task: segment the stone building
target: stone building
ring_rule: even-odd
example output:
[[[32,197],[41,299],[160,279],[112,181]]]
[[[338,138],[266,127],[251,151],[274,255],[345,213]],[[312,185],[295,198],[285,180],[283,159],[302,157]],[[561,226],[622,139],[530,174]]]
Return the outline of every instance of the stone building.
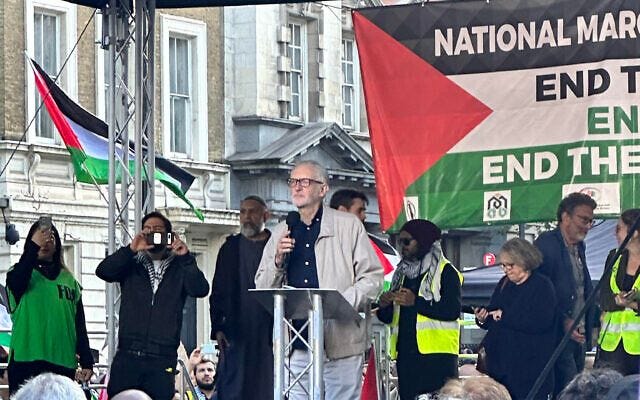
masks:
[[[80,105],[99,116],[105,116],[105,52],[100,46],[102,19],[99,11],[58,0],[12,0],[0,2],[0,167],[0,198],[10,199],[4,215],[16,226],[23,238],[14,246],[0,240],[0,271],[2,284],[7,269],[19,259],[29,226],[41,215],[50,215],[61,234],[65,260],[83,287],[83,296],[89,331],[105,331],[105,284],[94,275],[97,264],[104,258],[107,244],[107,188],[76,182],[68,153],[44,108],[36,114],[39,102],[27,57],[34,58],[52,77],[61,72],[57,82]],[[230,167],[225,161],[222,10],[218,8],[156,11],[156,118],[155,122],[157,151],[197,177],[187,195],[205,214],[205,223],[200,222],[184,203],[160,184],[156,184],[156,207],[168,215],[197,258],[208,279],[212,279],[216,253],[225,236],[237,229],[238,212],[230,205]],[[209,335],[208,302],[199,300],[190,302],[185,313],[184,340],[193,346],[206,341]],[[91,346],[102,350],[105,335],[91,334]],[[131,82],[136,78],[132,75],[134,48],[130,48]]]

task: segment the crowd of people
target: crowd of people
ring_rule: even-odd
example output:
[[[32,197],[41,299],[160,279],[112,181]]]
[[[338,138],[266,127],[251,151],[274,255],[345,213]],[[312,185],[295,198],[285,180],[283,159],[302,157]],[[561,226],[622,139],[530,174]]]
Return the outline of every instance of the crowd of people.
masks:
[[[355,190],[338,190],[325,208],[329,179],[325,168],[315,161],[302,161],[293,168],[287,181],[298,218],[276,224],[272,231],[266,229],[270,216],[266,201],[257,196],[248,196],[240,202],[240,233],[228,237],[219,251],[211,287],[183,239],[173,231],[171,221],[158,211],[147,214],[132,241],[107,257],[97,266],[96,275],[107,282],[118,282],[121,290],[118,343],[106,386],[109,398],[147,398],[167,400],[175,398],[176,353],[179,344],[185,298],[209,296],[212,339],[220,346],[217,365],[198,348],[189,356],[189,374],[194,387],[186,392],[192,400],[239,400],[272,397],[273,389],[272,317],[248,290],[283,287],[336,289],[356,311],[365,313],[373,303],[373,315],[390,327],[389,354],[396,362],[400,400],[438,399],[525,399],[566,333],[571,337],[537,391],[535,399],[605,398],[576,396],[589,382],[598,381],[589,395],[606,391],[624,376],[638,375],[640,364],[640,229],[631,232],[640,209],[624,210],[616,227],[618,243],[631,236],[622,252],[611,251],[599,298],[600,319],[587,301],[594,290],[586,261],[584,240],[593,222],[596,202],[587,195],[572,192],[558,206],[556,229],[541,234],[533,244],[518,237],[505,242],[497,258],[504,272],[487,304],[473,307],[477,325],[486,331],[477,366],[487,375],[458,380],[459,322],[464,276],[444,253],[441,228],[422,218],[405,222],[394,239],[400,258],[388,290],[382,292],[384,259],[379,258],[380,247],[389,245],[366,232],[364,222],[368,198]],[[82,301],[82,288],[63,263],[59,233],[51,220],[45,217],[32,224],[21,258],[7,273],[8,304],[14,322],[8,372],[10,392],[18,399],[34,385],[60,388],[70,381],[89,382],[94,362],[89,346]],[[364,358],[369,342],[366,322],[355,320],[329,320],[324,322],[324,395],[327,400],[359,400]],[[298,332],[286,357],[291,399],[308,399],[308,335],[304,321],[294,320],[290,323]],[[597,335],[596,370],[585,370],[585,353]]]

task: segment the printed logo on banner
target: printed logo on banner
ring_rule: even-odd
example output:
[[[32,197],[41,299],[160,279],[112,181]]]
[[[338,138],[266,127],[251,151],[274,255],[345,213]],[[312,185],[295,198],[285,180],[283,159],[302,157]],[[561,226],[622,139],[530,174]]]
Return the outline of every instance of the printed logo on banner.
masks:
[[[505,191],[494,192],[484,192],[484,204],[483,221],[488,222],[508,220],[510,219],[511,203],[511,190],[503,190]]]
[[[596,183],[574,184],[567,184],[562,186],[562,194],[563,198],[571,193],[578,192],[589,195],[591,197],[596,201],[597,207],[594,211],[595,214],[618,214],[621,212],[620,197],[620,187],[619,182],[612,182],[608,183]]]
[[[410,196],[408,197],[404,197],[404,205],[405,213],[407,221],[419,218],[419,196]]]

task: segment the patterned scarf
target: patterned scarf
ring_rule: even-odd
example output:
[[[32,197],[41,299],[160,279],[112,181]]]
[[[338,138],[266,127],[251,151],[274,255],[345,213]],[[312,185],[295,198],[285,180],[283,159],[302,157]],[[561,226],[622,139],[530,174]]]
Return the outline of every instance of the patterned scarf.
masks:
[[[170,252],[167,258],[161,260],[160,268],[156,272],[152,258],[148,251],[141,251],[136,254],[135,258],[137,262],[141,263],[145,268],[147,270],[152,288],[154,296],[167,268],[175,257],[175,253]]]
[[[435,274],[439,260],[442,254],[442,251],[440,241],[435,241],[430,250],[421,260],[407,260],[403,258],[398,265],[392,279],[390,291],[395,291],[401,288],[403,278],[414,279],[423,274],[428,272],[426,288],[430,288],[433,277]],[[432,298],[427,298],[427,300],[433,299],[433,293],[428,293],[426,294]]]

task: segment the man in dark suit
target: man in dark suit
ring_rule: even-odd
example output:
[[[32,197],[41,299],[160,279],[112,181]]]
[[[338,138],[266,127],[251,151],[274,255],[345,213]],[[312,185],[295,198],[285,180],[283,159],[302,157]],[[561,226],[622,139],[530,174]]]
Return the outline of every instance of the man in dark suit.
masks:
[[[541,234],[534,243],[543,255],[543,262],[538,270],[553,282],[558,303],[558,342],[574,323],[575,317],[585,305],[585,300],[593,289],[589,272],[586,263],[584,240],[592,225],[596,203],[590,196],[580,193],[571,193],[560,202],[557,213],[558,225],[556,229]],[[588,311],[571,333],[571,339],[564,348],[555,365],[555,394],[559,393],[585,366],[585,344],[590,344],[593,319]]]

